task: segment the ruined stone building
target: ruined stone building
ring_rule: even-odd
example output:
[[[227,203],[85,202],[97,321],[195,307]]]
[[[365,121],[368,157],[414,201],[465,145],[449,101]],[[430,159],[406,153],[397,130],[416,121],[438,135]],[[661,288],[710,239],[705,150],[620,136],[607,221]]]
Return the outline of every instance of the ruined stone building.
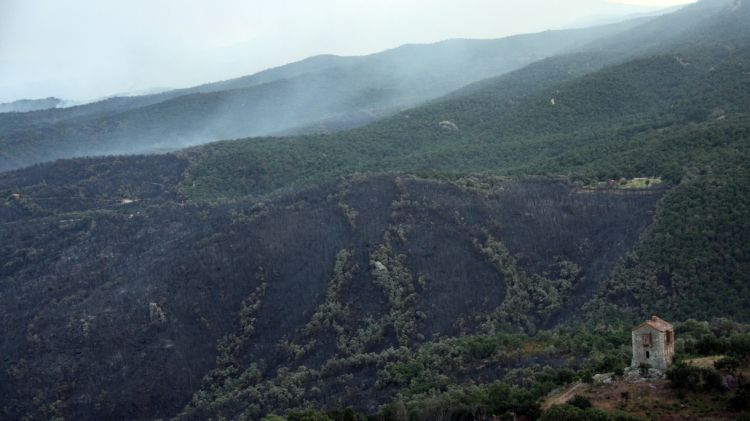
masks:
[[[631,367],[639,367],[642,363],[658,369],[663,370],[667,368],[671,365],[674,354],[674,345],[675,339],[673,326],[669,323],[656,316],[653,316],[648,320],[632,329],[632,343],[633,353]]]

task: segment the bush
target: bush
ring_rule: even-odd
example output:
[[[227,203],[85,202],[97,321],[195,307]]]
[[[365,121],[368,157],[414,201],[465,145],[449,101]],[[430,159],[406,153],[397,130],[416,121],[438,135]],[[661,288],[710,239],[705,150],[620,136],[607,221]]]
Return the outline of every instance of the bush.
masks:
[[[589,398],[586,397],[581,395],[575,395],[571,400],[566,403],[568,404],[584,410],[592,407],[592,404]]]
[[[556,384],[564,385],[572,382],[576,377],[576,373],[572,370],[567,368],[563,368],[557,372]]]
[[[701,368],[681,364],[679,365],[675,365],[666,371],[666,375],[671,383],[672,387],[679,389],[686,389],[693,390],[697,389],[701,382]]]
[[[331,411],[326,414],[335,421],[367,421],[367,417],[358,413],[350,408],[345,409],[347,410],[341,411]]]
[[[746,410],[750,409],[750,386],[746,385],[737,389],[734,395],[730,400],[730,404],[733,409],[740,411]]]
[[[725,353],[727,350],[727,343],[724,341],[714,336],[704,336],[694,344],[691,350],[700,355],[713,355]]]
[[[750,358],[750,335],[746,334],[741,334],[730,337],[728,342],[727,349],[727,353],[735,357],[742,359],[746,359]]]
[[[261,421],[287,421],[286,418],[284,418],[275,414],[270,414],[261,419]]]
[[[409,412],[405,404],[402,400],[396,400],[384,406],[381,410],[381,414],[383,419],[387,420],[400,421],[408,421],[409,417]]]
[[[678,389],[693,390],[697,390],[701,388],[708,390],[723,390],[724,387],[721,375],[718,371],[708,368],[701,368],[682,364],[678,364],[669,369],[666,374],[673,387]]]
[[[287,416],[287,421],[333,421],[330,417],[323,413],[318,411],[312,410],[303,410],[301,411],[291,411]]]
[[[722,376],[718,371],[710,369],[702,369],[702,376],[703,386],[706,390],[721,391],[725,390]]]
[[[625,356],[612,354],[608,354],[598,363],[596,367],[596,371],[601,373],[612,372],[616,374],[618,370],[621,374],[623,371],[623,367],[627,366],[629,362]]]
[[[497,341],[492,337],[477,336],[464,339],[464,346],[468,355],[475,359],[485,359],[491,357],[496,351],[498,347]]]
[[[554,406],[544,413],[540,420],[541,421],[575,421],[584,420],[584,411],[574,406],[565,404],[565,405]]]
[[[731,373],[734,373],[741,365],[740,360],[734,357],[724,357],[714,362],[714,366],[717,370],[724,371]]]
[[[597,409],[591,408],[584,410],[574,406],[567,404],[553,407],[544,414],[539,421],[645,421],[642,418],[619,412],[608,412]]]

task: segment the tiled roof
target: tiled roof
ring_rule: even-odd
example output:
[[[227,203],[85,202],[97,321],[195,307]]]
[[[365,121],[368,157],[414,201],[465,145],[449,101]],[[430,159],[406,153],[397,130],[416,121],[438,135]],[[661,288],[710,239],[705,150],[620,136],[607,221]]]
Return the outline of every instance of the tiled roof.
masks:
[[[673,330],[673,326],[669,323],[662,319],[656,316],[652,316],[652,318],[637,326],[632,330],[635,330],[645,325],[649,326],[656,330],[663,332]]]

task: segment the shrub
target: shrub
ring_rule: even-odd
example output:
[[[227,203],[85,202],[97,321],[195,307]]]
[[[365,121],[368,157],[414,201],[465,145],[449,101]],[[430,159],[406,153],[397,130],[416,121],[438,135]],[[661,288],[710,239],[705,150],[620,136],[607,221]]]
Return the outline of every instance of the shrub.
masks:
[[[612,354],[608,354],[598,363],[596,367],[596,371],[604,373],[605,372],[615,372],[616,375],[619,369],[620,374],[618,375],[622,375],[623,369],[628,364],[627,357],[620,355]]]
[[[572,370],[567,368],[563,368],[557,372],[556,381],[557,383],[562,385],[570,383],[576,378],[576,374]]]
[[[700,385],[701,379],[701,368],[690,366],[682,364],[671,366],[671,368],[665,373],[674,388],[681,389],[687,389],[694,390]]]
[[[728,342],[727,349],[727,353],[738,358],[745,359],[750,358],[750,335],[746,334],[741,334],[730,337]]]
[[[318,411],[312,410],[303,410],[301,411],[291,411],[287,416],[287,421],[333,421],[330,417],[323,413]]]
[[[695,343],[692,350],[700,355],[712,355],[725,353],[727,350],[727,346],[726,342],[714,336],[704,336],[699,340]]]
[[[705,369],[702,369],[702,373],[703,387],[708,390],[721,391],[725,390],[724,386],[723,381],[721,374],[717,371],[709,368]]]
[[[539,421],[643,421],[645,419],[620,412],[606,412],[598,409],[590,408],[583,410],[572,405],[566,404],[567,405],[554,406],[541,417]]]
[[[746,385],[737,389],[734,395],[730,400],[730,404],[733,409],[740,411],[746,410],[750,409],[750,386]]]
[[[584,410],[590,408],[592,405],[590,399],[584,396],[580,395],[575,395],[571,400],[566,403]]]
[[[269,414],[260,420],[263,421],[287,421],[286,418],[284,418],[275,414]]]
[[[740,360],[734,357],[724,357],[714,362],[714,367],[718,370],[725,371],[730,373],[734,373],[741,365]]]
[[[347,410],[341,411],[336,411],[328,412],[327,415],[335,421],[366,421],[367,419],[365,416],[358,413],[350,408],[345,409]]]
[[[720,373],[713,369],[707,368],[701,368],[682,364],[678,364],[669,369],[666,374],[673,387],[678,389],[695,390],[702,388],[709,390],[722,390],[724,386],[722,380]]]
[[[540,420],[541,421],[575,421],[584,420],[584,411],[577,407],[568,404],[564,405],[554,406],[544,413]]]
[[[475,359],[486,359],[493,355],[497,349],[497,341],[492,337],[477,336],[465,339],[463,344],[468,355]]]

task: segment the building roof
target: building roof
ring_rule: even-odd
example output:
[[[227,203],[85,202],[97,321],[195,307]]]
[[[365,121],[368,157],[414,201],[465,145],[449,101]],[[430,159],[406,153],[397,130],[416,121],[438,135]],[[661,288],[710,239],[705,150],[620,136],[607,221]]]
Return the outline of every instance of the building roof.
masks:
[[[673,326],[669,323],[662,319],[656,316],[652,316],[651,319],[647,320],[639,325],[633,328],[632,330],[636,330],[644,326],[648,326],[656,330],[663,332],[673,330]]]

